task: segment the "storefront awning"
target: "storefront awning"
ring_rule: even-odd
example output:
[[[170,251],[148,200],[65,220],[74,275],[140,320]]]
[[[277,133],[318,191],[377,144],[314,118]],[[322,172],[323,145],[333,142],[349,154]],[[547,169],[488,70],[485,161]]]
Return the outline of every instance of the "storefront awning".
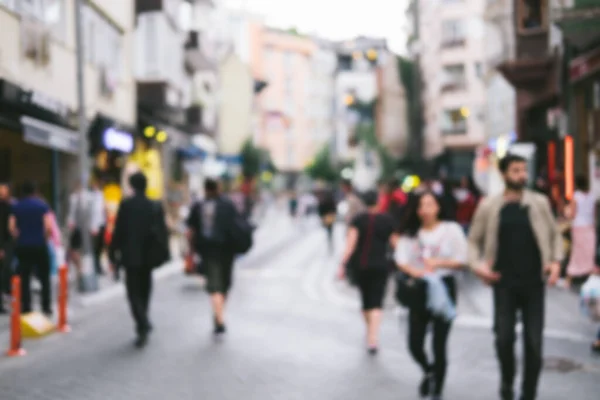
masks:
[[[22,116],[20,120],[23,128],[24,141],[36,145],[72,154],[78,154],[80,147],[80,139],[77,132],[46,122],[27,116]]]

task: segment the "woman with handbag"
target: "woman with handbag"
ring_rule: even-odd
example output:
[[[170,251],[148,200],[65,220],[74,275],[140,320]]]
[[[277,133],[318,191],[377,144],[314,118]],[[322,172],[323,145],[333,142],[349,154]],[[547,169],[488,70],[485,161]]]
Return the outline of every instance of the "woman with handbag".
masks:
[[[455,273],[466,264],[467,254],[467,242],[462,228],[458,223],[445,220],[440,199],[433,192],[425,192],[416,198],[412,208],[408,212],[402,236],[398,242],[395,253],[395,262],[405,278],[398,280],[399,291],[403,293],[403,303],[409,307],[409,348],[412,356],[422,369],[425,376],[419,386],[419,392],[422,397],[432,396],[431,399],[440,400],[442,394],[447,365],[446,348],[452,321],[442,315],[436,315],[427,308],[428,286],[425,279],[438,278],[445,287],[448,296],[455,306],[457,293]],[[425,338],[430,324],[432,326],[434,359],[431,363],[424,351]]]
[[[368,210],[357,215],[351,222],[347,235],[346,244],[338,274],[341,280],[346,275],[346,265],[350,263],[350,267],[353,271],[356,283],[360,291],[362,303],[362,311],[367,330],[367,349],[372,356],[378,352],[378,337],[381,320],[383,300],[389,273],[389,261],[387,254],[388,247],[395,244],[397,237],[394,232],[394,221],[389,215],[378,211],[377,198],[377,193],[370,192],[365,194],[364,199]]]

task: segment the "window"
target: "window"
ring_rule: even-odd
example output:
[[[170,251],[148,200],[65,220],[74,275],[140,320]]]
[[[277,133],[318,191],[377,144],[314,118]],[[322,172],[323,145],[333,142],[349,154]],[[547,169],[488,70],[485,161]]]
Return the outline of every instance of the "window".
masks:
[[[442,86],[442,91],[449,91],[466,88],[465,68],[463,64],[452,64],[444,67],[444,74]]]
[[[548,17],[547,0],[518,0],[518,7],[517,11],[518,15],[519,28],[522,32],[535,31],[542,29],[546,29],[548,25]]]
[[[14,11],[18,11],[16,9],[16,0],[0,0],[0,5],[4,6],[10,10]]]
[[[111,73],[112,77],[116,78],[119,77],[122,48],[122,36],[120,31],[111,23],[98,13],[93,7],[85,6],[83,13],[85,56],[86,61],[100,68],[104,68]],[[157,42],[154,41],[155,47]]]
[[[483,67],[481,62],[476,62],[475,65],[475,70],[477,77],[482,78],[483,78],[484,74]]]
[[[442,115],[441,128],[443,134],[462,134],[466,133],[467,129],[467,125],[468,109],[465,107],[461,107],[463,108],[455,109],[445,110]]]
[[[464,45],[466,36],[466,31],[464,21],[460,20],[446,20],[442,22],[442,47],[449,47],[460,46]]]

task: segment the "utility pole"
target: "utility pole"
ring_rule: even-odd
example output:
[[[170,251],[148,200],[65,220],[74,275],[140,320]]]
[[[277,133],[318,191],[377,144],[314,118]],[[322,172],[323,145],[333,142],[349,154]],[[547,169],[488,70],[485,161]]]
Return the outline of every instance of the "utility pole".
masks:
[[[83,5],[84,0],[75,0],[76,49],[77,88],[78,108],[78,119],[80,146],[79,162],[81,193],[88,194],[89,176],[90,164],[88,155],[87,122],[85,105],[84,46],[84,37],[82,17],[84,8]],[[82,204],[82,222],[82,226],[76,227],[81,229],[82,240],[81,259],[81,275],[78,283],[80,291],[87,292],[92,292],[98,290],[98,285],[96,273],[92,260],[92,247],[90,229],[90,219],[92,215],[91,204]]]

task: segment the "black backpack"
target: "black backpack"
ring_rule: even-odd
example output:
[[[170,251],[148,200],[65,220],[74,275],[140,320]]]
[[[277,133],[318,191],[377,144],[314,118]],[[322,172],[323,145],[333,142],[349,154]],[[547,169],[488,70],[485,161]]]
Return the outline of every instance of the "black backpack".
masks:
[[[146,241],[145,252],[145,264],[153,268],[156,268],[168,262],[171,258],[170,251],[168,230],[166,226],[164,211],[161,204],[157,202],[153,202],[152,207],[152,220]]]
[[[252,248],[253,242],[253,235],[254,227],[242,216],[236,212],[233,219],[229,232],[229,239],[231,247],[236,254],[245,254]]]

